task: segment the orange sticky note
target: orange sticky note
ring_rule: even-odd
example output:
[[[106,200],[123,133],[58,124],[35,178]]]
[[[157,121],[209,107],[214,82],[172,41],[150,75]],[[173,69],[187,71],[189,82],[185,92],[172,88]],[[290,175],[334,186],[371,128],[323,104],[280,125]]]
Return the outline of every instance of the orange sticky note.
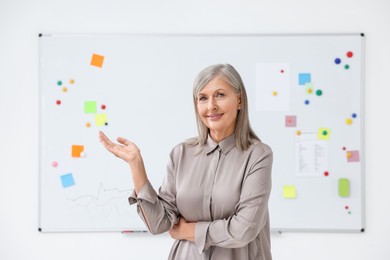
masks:
[[[81,157],[81,154],[84,150],[84,146],[82,145],[72,145],[72,157]]]
[[[102,68],[101,67],[103,66],[104,56],[97,54],[93,54],[92,57],[90,64],[90,65],[98,67]]]

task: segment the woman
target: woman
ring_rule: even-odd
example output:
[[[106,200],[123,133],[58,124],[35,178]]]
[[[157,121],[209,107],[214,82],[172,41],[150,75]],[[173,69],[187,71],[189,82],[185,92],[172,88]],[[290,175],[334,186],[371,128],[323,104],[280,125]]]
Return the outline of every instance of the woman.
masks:
[[[100,131],[100,140],[106,149],[129,164],[134,184],[134,193],[129,199],[130,204],[137,203],[138,213],[152,234],[157,234],[168,231],[172,238],[176,239],[168,259],[192,259],[243,260],[250,259],[271,260],[268,203],[271,187],[272,151],[266,144],[262,143],[250,127],[246,92],[240,76],[230,64],[218,64],[206,68],[200,72],[194,82],[193,95],[199,135],[174,147],[170,155],[167,174],[157,194],[148,180],[140,150],[135,144],[123,138],[118,138],[118,144],[113,143]]]

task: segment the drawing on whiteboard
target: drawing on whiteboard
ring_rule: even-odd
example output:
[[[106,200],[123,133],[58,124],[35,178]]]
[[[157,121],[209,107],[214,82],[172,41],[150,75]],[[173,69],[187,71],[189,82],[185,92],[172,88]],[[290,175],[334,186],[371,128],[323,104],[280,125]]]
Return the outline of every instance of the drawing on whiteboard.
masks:
[[[72,204],[69,210],[69,215],[78,215],[87,216],[91,219],[102,217],[106,218],[113,214],[119,215],[119,216],[128,214],[128,209],[127,205],[123,206],[125,204],[127,204],[127,199],[130,195],[133,189],[126,189],[122,190],[118,188],[105,188],[101,182],[98,188],[96,194],[87,194],[72,198],[67,198]]]

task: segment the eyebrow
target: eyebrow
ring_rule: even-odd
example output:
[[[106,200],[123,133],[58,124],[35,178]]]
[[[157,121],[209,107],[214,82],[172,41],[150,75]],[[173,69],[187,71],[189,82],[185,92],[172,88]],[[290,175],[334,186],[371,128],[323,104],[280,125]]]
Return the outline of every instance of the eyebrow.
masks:
[[[214,91],[212,92],[214,93],[220,91],[227,91],[224,89],[220,88]],[[203,95],[207,95],[202,92],[200,92],[199,91],[198,96]]]

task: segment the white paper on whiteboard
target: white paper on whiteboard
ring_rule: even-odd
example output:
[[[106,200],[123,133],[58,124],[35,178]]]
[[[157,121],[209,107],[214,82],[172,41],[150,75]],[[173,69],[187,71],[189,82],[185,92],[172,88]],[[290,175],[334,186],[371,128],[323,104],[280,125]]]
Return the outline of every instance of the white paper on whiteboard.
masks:
[[[286,111],[290,109],[290,67],[288,63],[256,63],[256,110],[261,111]]]
[[[317,133],[303,133],[296,138],[296,158],[295,156],[296,162],[295,161],[296,169],[296,176],[307,177],[318,177],[322,176],[328,167],[328,145],[327,141],[317,139]]]

